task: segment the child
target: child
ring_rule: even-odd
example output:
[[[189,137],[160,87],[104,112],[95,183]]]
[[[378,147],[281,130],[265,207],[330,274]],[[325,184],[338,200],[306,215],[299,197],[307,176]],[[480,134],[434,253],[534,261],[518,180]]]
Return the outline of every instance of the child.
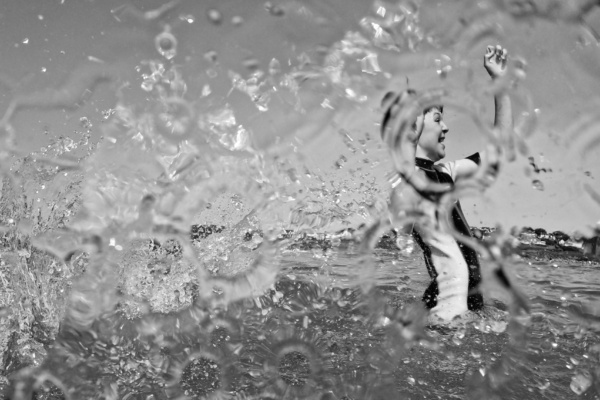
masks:
[[[431,310],[431,315],[443,320],[450,320],[468,310],[480,310],[483,306],[483,299],[478,287],[481,280],[480,269],[477,254],[473,249],[459,242],[449,233],[439,229],[441,212],[434,198],[415,195],[413,199],[418,199],[413,210],[418,210],[424,217],[412,226],[412,235],[423,251],[426,265],[431,278],[431,282],[423,297],[424,304]],[[426,182],[425,175],[431,182],[453,186],[456,181],[476,173],[481,161],[480,153],[476,153],[464,159],[445,163],[436,163],[445,157],[445,142],[449,129],[443,121],[443,105],[433,105],[418,113],[413,126],[406,128],[406,99],[417,98],[417,93],[411,89],[400,94],[388,93],[383,100],[386,111],[382,123],[382,136],[390,148],[398,173],[407,166],[406,160],[414,157],[416,168],[415,174],[405,172],[402,176],[410,181],[416,190],[419,185],[415,182]],[[507,51],[500,46],[488,46],[484,59],[484,66],[493,80],[505,77],[506,71]],[[495,94],[495,127],[501,131],[512,127],[512,115],[510,99],[507,93]],[[448,214],[449,224],[461,235],[471,237],[470,229],[457,200]],[[403,129],[408,129],[407,145],[402,146],[400,135]],[[438,226],[438,229],[424,229],[427,224]]]

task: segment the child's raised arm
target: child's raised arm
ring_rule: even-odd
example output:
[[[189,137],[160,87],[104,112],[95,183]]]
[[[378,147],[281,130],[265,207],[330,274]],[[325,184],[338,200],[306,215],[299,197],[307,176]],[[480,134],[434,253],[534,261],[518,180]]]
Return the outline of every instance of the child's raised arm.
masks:
[[[495,93],[494,98],[494,126],[499,132],[502,137],[506,137],[512,130],[513,126],[512,106],[509,94],[505,90]],[[506,76],[507,68],[508,51],[500,45],[495,46],[488,46],[484,58],[484,67],[493,80],[502,79]],[[497,163],[498,154],[495,150],[491,154],[486,151],[481,151],[478,157],[472,156],[466,159],[457,161],[452,164],[453,172],[452,176],[456,179],[474,174],[479,167],[480,163],[490,162],[494,164]]]

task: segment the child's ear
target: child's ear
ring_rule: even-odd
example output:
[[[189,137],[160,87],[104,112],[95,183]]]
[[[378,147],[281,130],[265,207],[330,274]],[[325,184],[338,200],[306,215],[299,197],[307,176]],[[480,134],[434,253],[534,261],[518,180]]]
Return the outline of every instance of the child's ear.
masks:
[[[422,112],[417,118],[414,125],[413,124],[416,133],[418,138],[421,134],[423,130],[424,124],[424,120],[425,116]]]

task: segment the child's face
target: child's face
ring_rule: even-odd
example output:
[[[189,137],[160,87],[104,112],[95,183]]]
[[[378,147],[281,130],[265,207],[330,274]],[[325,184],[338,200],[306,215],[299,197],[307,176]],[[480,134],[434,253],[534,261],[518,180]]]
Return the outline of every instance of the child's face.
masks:
[[[445,145],[443,144],[446,134],[449,130],[443,121],[443,113],[438,107],[432,107],[425,115],[423,121],[423,128],[422,133],[419,139],[418,145],[423,151],[428,158],[435,162],[440,160],[445,157]]]

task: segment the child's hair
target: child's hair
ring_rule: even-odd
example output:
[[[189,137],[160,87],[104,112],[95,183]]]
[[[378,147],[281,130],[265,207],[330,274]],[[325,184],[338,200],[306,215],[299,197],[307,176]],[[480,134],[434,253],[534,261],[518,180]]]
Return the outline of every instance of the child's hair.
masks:
[[[391,91],[386,93],[383,98],[381,104],[382,108],[385,108],[385,113],[382,120],[381,127],[381,135],[383,135],[384,130],[391,116],[391,109],[394,104],[408,96],[413,97],[417,95],[417,92],[413,89],[409,88],[399,94]],[[423,110],[423,115],[425,115],[434,109],[438,109],[439,111],[443,113],[443,105],[433,105],[428,107]],[[413,126],[416,130],[416,121]]]

